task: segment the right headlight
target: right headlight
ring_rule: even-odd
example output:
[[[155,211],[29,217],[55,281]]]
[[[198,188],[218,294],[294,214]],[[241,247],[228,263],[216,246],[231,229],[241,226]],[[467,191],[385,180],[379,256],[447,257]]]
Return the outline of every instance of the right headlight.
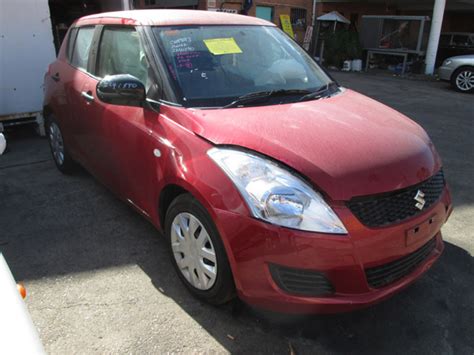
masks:
[[[452,60],[448,59],[443,62],[443,66],[449,66],[452,62]]]
[[[255,217],[274,224],[300,230],[336,234],[347,234],[345,227],[333,210],[327,205],[322,196],[313,190],[305,181],[271,161],[254,154],[230,148],[212,148],[207,152],[210,157],[229,177],[237,187]]]

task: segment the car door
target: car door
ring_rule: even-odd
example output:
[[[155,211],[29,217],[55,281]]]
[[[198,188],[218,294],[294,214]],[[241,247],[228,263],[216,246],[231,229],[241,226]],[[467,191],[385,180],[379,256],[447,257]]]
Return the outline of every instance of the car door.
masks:
[[[96,87],[99,80],[107,75],[130,74],[140,79],[147,88],[151,87],[152,80],[148,63],[139,34],[135,28],[130,26],[104,26],[101,33],[97,54],[94,80],[87,80],[82,91],[93,97],[85,108],[85,114],[88,125],[90,147],[94,147],[94,164],[100,172],[101,177],[107,185],[143,212],[152,210],[150,195],[156,181],[156,168],[157,160],[153,153],[156,143],[152,133],[158,122],[158,113],[151,112],[149,108],[114,105],[102,102],[97,98]]]
[[[109,149],[111,145],[109,132],[107,131],[108,125],[104,123],[107,119],[106,108],[102,102],[97,98],[96,91],[96,87],[100,79],[95,74],[95,70],[97,66],[97,53],[103,26],[97,26],[89,46],[86,70],[81,70],[80,79],[75,82],[78,100],[78,104],[74,107],[76,118],[74,126],[74,133],[80,155],[82,157],[81,162],[95,177],[115,193],[120,193],[119,179],[117,175],[116,165],[111,156]],[[76,40],[76,44],[80,40],[80,29]],[[76,46],[80,52],[81,44]],[[75,56],[73,54],[73,66]]]
[[[67,47],[65,60],[56,62],[50,70],[51,78],[59,85],[61,94],[57,96],[57,105],[55,105],[55,113],[60,122],[68,147],[75,158],[83,162],[85,157],[78,143],[78,139],[81,135],[80,114],[83,102],[81,97],[82,87],[88,76],[87,72],[89,60],[89,55],[92,45],[95,28],[94,26],[85,26],[83,27],[76,27],[71,29],[67,38]]]
[[[71,81],[74,76],[75,68],[70,64],[75,38],[77,34],[77,28],[71,28],[68,33],[63,46],[67,46],[63,53],[59,53],[57,60],[50,64],[45,79],[45,94],[47,97],[45,101],[49,99],[49,104],[55,117],[59,122],[64,137],[67,141],[69,149],[73,148],[73,143],[71,135],[72,131],[69,122],[72,121],[70,115],[68,92],[70,88]]]

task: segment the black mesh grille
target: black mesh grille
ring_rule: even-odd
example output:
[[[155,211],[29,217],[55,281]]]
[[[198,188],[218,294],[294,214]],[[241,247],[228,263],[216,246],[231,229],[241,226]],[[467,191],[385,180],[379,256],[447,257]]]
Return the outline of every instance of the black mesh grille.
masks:
[[[408,188],[380,195],[354,198],[348,202],[348,207],[361,222],[367,226],[372,227],[380,227],[399,222],[415,216],[421,213],[428,208],[439,199],[445,185],[444,175],[442,169],[439,172],[426,181]],[[416,207],[417,200],[414,199],[420,189],[424,194],[425,205],[422,210]]]
[[[370,286],[374,288],[379,288],[385,286],[402,278],[410,273],[426,259],[431,253],[435,247],[436,243],[436,238],[434,238],[426,244],[414,252],[398,260],[373,268],[369,268],[365,270],[367,280]]]
[[[334,293],[334,290],[331,284],[324,274],[316,271],[312,271],[289,268],[275,265],[270,265],[270,271],[274,280],[279,287],[284,291],[291,294],[310,296],[325,296]]]

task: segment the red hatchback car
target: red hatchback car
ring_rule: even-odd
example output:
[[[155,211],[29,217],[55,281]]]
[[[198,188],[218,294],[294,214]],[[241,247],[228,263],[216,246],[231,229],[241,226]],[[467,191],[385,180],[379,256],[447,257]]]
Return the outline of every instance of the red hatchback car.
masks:
[[[438,258],[444,248],[440,230],[453,208],[439,157],[425,130],[405,116],[369,98],[339,86],[299,46],[272,24],[256,18],[222,13],[179,10],[149,10],[98,14],[79,19],[70,29],[57,58],[46,73],[44,110],[51,149],[58,169],[68,173],[76,161],[163,232],[169,241],[171,258],[181,280],[194,295],[216,305],[237,296],[251,305],[276,311],[299,313],[348,311],[382,301],[420,277]]]

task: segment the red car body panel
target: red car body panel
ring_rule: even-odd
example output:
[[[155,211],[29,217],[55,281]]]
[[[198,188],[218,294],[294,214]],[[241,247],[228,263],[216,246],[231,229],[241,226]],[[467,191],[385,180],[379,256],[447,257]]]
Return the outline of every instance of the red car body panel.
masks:
[[[64,44],[56,62],[51,65],[45,77],[45,112],[56,117],[71,155],[121,198],[132,205],[158,228],[162,228],[160,197],[169,186],[177,186],[191,193],[206,208],[216,225],[226,250],[239,296],[245,301],[260,307],[287,312],[336,312],[352,310],[381,301],[410,284],[432,265],[443,250],[440,228],[450,215],[452,207],[449,191],[446,187],[439,200],[419,216],[382,228],[370,228],[362,224],[346,206],[346,202],[354,196],[371,195],[405,188],[426,180],[441,168],[441,161],[426,133],[418,125],[399,113],[373,100],[349,90],[327,99],[291,104],[219,110],[202,110],[181,108],[162,104],[158,113],[148,108],[111,105],[100,101],[95,89],[99,79],[72,67],[67,61]],[[294,230],[269,224],[252,217],[247,205],[229,177],[208,157],[207,151],[216,144],[237,146],[259,152],[285,164],[303,175],[322,194],[346,227],[349,235],[332,235]],[[159,11],[166,16],[156,18],[153,11],[134,11],[90,16],[80,20],[76,25],[93,24],[112,24],[131,25],[238,24],[269,25],[264,21],[249,17],[240,17],[184,11]],[[285,293],[274,283],[268,268],[270,264],[324,272],[334,286],[336,292],[328,297],[304,297]],[[373,289],[367,283],[364,269],[393,261],[415,251],[435,236],[436,248],[420,266],[407,276],[383,288]],[[96,99],[87,103],[81,95],[87,91]],[[61,76],[60,83],[50,79],[57,71]],[[421,232],[414,237],[409,231],[418,226]],[[429,217],[434,223],[425,224]]]
[[[342,204],[331,205],[348,230],[350,236],[334,236],[309,232],[296,231],[263,223],[250,217],[243,219],[241,215],[217,210],[219,231],[229,243],[234,257],[233,270],[241,298],[251,304],[276,311],[283,311],[291,313],[334,313],[353,310],[375,304],[408,286],[428,270],[439,257],[444,248],[440,230],[452,211],[451,193],[446,189],[437,204],[433,206],[424,214],[407,222],[383,228],[367,228]],[[334,284],[336,292],[334,296],[321,298],[295,296],[285,293],[275,284],[268,270],[268,264],[276,264],[301,269],[323,271]],[[382,265],[398,259],[418,249],[433,237],[436,237],[436,247],[427,260],[409,276],[380,289],[371,288],[367,283],[364,268]],[[423,226],[429,216],[435,221],[414,237],[408,235],[408,231],[418,226]]]
[[[347,89],[345,92],[327,99],[282,105],[216,110],[181,110],[180,123],[187,126],[199,135],[216,144],[226,144],[244,147],[266,155],[286,164],[307,177],[333,200],[348,200],[355,196],[362,196],[396,190],[416,184],[427,179],[440,169],[440,161],[432,143],[421,127],[398,112],[378,102]]]

